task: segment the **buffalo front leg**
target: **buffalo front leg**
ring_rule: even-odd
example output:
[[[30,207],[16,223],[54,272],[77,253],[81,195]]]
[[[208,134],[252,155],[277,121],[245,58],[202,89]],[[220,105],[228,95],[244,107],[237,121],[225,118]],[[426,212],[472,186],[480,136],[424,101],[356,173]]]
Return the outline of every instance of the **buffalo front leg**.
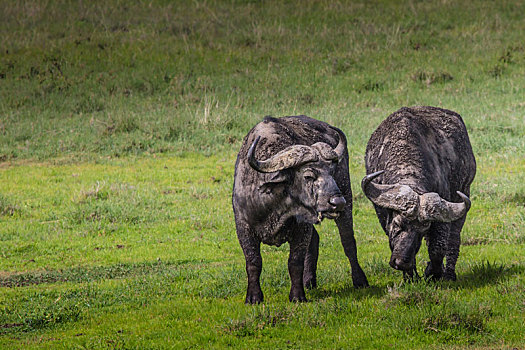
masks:
[[[455,281],[457,277],[455,272],[455,268],[457,260],[459,255],[460,247],[460,233],[464,224],[466,217],[464,217],[456,221],[451,224],[446,253],[446,266],[444,275],[444,279],[448,280]]]
[[[290,246],[290,252],[288,262],[288,268],[291,281],[291,288],[289,296],[289,301],[303,302],[307,301],[304,288],[303,279],[303,274],[305,263],[305,258],[310,242],[312,234],[312,226],[307,224],[298,224],[293,230],[292,236],[289,242]]]
[[[260,242],[250,233],[248,229],[240,227],[237,225],[237,235],[245,257],[246,265],[246,269],[248,280],[248,284],[245,302],[247,304],[254,304],[263,302],[263,294],[260,285],[260,276],[262,269],[262,258],[260,252]]]
[[[315,288],[317,287],[316,274],[317,265],[319,249],[319,237],[318,233],[312,225],[312,234],[311,238],[306,255],[305,259],[303,277],[304,287],[308,289]]]
[[[336,221],[339,231],[341,242],[343,246],[345,254],[349,260],[351,266],[353,286],[357,288],[369,286],[366,276],[359,264],[357,256],[357,249],[354,235],[351,208],[351,206],[347,206],[343,212]]]
[[[449,223],[436,223],[438,222],[432,224],[431,228],[427,234],[427,243],[430,260],[425,270],[425,278],[436,280],[443,278],[444,269],[443,264],[443,260],[445,256],[449,233]]]
[[[415,255],[412,260],[412,264],[413,268],[407,271],[403,271],[403,275],[404,281],[408,282],[419,281],[420,279],[420,277],[417,271],[416,264],[416,262]],[[419,245],[418,248],[416,251],[420,250],[419,249]]]

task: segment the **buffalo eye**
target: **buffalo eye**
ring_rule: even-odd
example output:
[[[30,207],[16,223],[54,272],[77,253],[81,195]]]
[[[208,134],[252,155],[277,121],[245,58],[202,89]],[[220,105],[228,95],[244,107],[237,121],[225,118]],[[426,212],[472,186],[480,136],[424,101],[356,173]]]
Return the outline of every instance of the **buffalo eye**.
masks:
[[[431,225],[431,222],[429,221],[425,221],[423,222],[419,222],[419,226],[420,230],[425,231],[429,229]]]
[[[393,237],[397,236],[401,231],[401,228],[397,226],[392,225],[391,227],[390,234]]]
[[[317,178],[316,174],[312,171],[310,170],[306,170],[303,174],[304,178],[307,180],[313,181]]]
[[[403,218],[399,215],[398,215],[394,217],[390,225],[390,234],[393,236],[397,236],[402,229],[403,223]]]

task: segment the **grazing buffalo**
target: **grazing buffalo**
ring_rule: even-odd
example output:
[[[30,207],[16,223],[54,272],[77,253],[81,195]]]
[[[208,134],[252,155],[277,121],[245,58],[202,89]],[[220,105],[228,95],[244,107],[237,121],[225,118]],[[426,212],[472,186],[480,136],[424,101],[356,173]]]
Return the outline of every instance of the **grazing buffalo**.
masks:
[[[353,284],[357,287],[368,286],[367,279],[358,262],[352,222],[352,197],[348,166],[348,155],[345,136],[340,130],[320,121],[304,116],[292,116],[280,118],[266,117],[251,130],[245,137],[236,161],[233,191],[233,205],[238,239],[245,255],[248,285],[245,303],[258,303],[264,301],[259,280],[262,268],[260,243],[278,246],[288,241],[290,245],[288,266],[291,282],[290,301],[306,301],[304,287],[315,287],[319,242],[319,236],[313,225],[321,222],[324,218],[335,219],[343,246],[351,265]]]
[[[459,255],[460,233],[470,206],[470,186],[475,176],[476,164],[466,128],[461,117],[455,112],[434,107],[411,107],[398,110],[383,121],[371,136],[366,149],[365,161],[367,174],[362,181],[362,188],[365,194],[373,203],[381,225],[389,238],[391,252],[390,265],[394,268],[403,271],[405,278],[412,279],[414,272],[417,277],[415,258],[424,236],[426,238],[430,260],[425,271],[425,276],[438,279],[456,280],[455,266]],[[443,260],[446,256],[446,267],[443,266]]]

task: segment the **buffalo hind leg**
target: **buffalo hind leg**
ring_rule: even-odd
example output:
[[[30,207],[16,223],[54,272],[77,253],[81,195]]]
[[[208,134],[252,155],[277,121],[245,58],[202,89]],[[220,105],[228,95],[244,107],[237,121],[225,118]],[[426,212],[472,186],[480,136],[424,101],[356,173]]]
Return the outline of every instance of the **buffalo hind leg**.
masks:
[[[288,268],[291,281],[291,288],[289,296],[289,301],[301,302],[305,302],[307,301],[304,288],[303,279],[303,274],[305,262],[305,258],[310,242],[312,234],[312,225],[306,224],[299,224],[294,227],[292,236],[289,242],[290,246],[290,252],[288,262]]]
[[[369,286],[366,276],[364,272],[358,263],[356,242],[354,236],[351,206],[347,206],[344,211],[335,221],[338,227],[341,241],[345,254],[349,260],[351,266],[353,286],[357,288]],[[351,200],[351,194],[350,197],[347,201]]]
[[[303,277],[304,287],[308,289],[317,288],[316,273],[317,265],[319,249],[319,237],[318,233],[312,225],[312,236],[307,250],[305,259]]]
[[[444,279],[448,280],[455,281],[457,277],[455,272],[455,268],[457,260],[459,255],[460,247],[460,233],[464,224],[466,217],[463,217],[456,221],[451,224],[446,254],[446,266],[445,270]]]
[[[248,284],[245,302],[247,304],[256,304],[264,301],[263,294],[260,285],[260,276],[262,269],[262,258],[260,252],[260,242],[249,233],[248,229],[242,229],[239,224],[237,228],[237,233],[239,241],[245,256],[247,277],[248,277]]]

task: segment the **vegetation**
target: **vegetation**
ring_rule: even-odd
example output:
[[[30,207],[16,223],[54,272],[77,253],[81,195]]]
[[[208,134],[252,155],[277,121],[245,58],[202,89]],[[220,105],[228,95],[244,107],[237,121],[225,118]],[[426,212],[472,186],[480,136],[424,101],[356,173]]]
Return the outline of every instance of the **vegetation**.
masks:
[[[525,276],[525,49],[525,3],[517,1],[303,1],[300,5],[292,2],[218,1],[17,1],[0,1],[0,348],[118,348],[426,348],[524,348]],[[357,291],[351,285],[350,269],[332,222],[324,222],[320,228],[319,288],[308,292],[309,304],[288,303],[287,247],[263,246],[262,286],[267,302],[257,306],[243,305],[246,282],[243,254],[236,239],[230,201],[236,151],[248,130],[266,114],[276,116],[306,114],[339,126],[348,136],[354,195],[354,220],[360,260],[372,287]],[[357,185],[364,174],[363,152],[370,134],[385,116],[406,105],[433,105],[451,109],[463,115],[479,166],[472,190],[472,206],[463,232],[457,282],[402,283],[401,274],[388,267],[389,247],[371,206]],[[423,248],[418,257],[418,270],[423,271],[427,258]]]

